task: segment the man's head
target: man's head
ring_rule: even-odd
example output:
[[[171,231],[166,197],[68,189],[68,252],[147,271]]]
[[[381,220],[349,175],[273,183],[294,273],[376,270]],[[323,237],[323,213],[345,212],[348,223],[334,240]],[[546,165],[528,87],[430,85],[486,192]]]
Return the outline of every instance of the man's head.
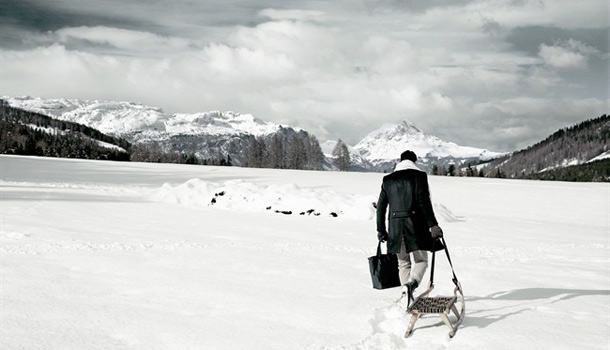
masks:
[[[416,162],[417,158],[416,154],[412,151],[410,150],[406,150],[408,151],[403,152],[400,159],[401,161],[406,160],[410,160],[414,162]]]

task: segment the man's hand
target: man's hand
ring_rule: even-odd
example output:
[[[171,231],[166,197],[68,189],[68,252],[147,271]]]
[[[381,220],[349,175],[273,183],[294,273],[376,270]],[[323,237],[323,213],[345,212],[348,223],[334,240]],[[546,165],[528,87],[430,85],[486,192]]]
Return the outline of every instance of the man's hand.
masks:
[[[379,241],[384,242],[388,239],[388,233],[386,232],[378,232],[377,235]]]
[[[432,238],[436,239],[437,238],[443,237],[443,232],[441,228],[437,225],[436,225],[432,227],[431,226],[430,231]]]

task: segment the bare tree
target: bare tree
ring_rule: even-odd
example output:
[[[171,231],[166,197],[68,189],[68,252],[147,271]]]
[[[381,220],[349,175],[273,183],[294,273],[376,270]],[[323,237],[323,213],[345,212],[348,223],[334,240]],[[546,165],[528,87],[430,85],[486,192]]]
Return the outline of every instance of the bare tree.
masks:
[[[254,137],[246,153],[246,160],[245,165],[248,167],[262,168],[264,165],[265,143],[263,139],[259,136],[260,137]]]
[[[310,134],[308,141],[309,141],[308,147],[306,147],[307,154],[306,159],[307,164],[306,165],[306,169],[311,170],[322,170],[323,168],[324,155],[322,151],[318,141],[316,137]]]
[[[306,154],[305,145],[301,139],[301,138],[296,135],[292,137],[292,141],[289,146],[290,146],[290,152],[288,162],[288,168],[293,169],[303,169],[306,161]]]
[[[268,166],[270,168],[284,168],[284,144],[283,139],[280,135],[276,133],[272,137],[269,149]]]
[[[333,165],[341,171],[348,171],[351,161],[349,151],[347,146],[340,138],[332,151],[333,161]]]

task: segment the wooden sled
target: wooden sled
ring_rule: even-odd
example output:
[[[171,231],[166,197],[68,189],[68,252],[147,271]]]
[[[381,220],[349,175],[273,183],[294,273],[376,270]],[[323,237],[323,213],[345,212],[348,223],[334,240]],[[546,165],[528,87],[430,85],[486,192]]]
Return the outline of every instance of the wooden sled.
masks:
[[[434,287],[432,284],[427,291],[418,296],[414,302],[408,307],[407,312],[412,315],[404,338],[407,338],[412,334],[415,324],[419,317],[425,314],[436,314],[440,316],[444,322],[450,329],[449,336],[453,337],[457,331],[465,316],[465,301],[463,293],[461,289],[461,285],[459,281],[454,290],[454,295],[449,297],[443,296],[431,297],[427,297]],[[452,311],[456,318],[453,323],[449,317]],[[458,302],[461,304],[459,312],[456,304]]]
[[[412,304],[407,307],[407,312],[412,315],[407,329],[404,336],[406,338],[410,336],[413,332],[415,324],[419,317],[425,314],[435,314],[439,315],[450,330],[449,337],[453,337],[457,331],[465,316],[465,300],[461,284],[456,277],[446,245],[443,239],[443,243],[453,274],[453,280],[455,287],[453,296],[445,296],[429,297],[430,292],[434,289],[434,272],[435,254],[433,253],[431,273],[431,277],[428,289],[417,297]],[[450,315],[452,312],[455,316],[455,320],[451,322]],[[460,306],[458,312],[457,302]]]

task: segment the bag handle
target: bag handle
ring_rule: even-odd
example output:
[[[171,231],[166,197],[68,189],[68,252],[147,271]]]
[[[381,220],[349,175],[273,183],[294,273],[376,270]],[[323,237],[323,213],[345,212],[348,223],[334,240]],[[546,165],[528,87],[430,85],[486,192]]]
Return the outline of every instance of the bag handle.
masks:
[[[455,273],[450,256],[446,243],[443,237],[439,237],[433,241],[433,247],[432,245],[433,250],[432,255],[432,264],[430,276],[430,285],[432,286],[434,285],[433,280],[434,280],[435,260],[435,247],[437,239],[441,243],[443,244],[446,255],[452,271],[453,277],[452,281],[457,287],[459,282]]]
[[[380,240],[379,239],[378,244],[376,254],[377,257],[381,257],[382,255],[381,249],[381,245],[382,241]]]

